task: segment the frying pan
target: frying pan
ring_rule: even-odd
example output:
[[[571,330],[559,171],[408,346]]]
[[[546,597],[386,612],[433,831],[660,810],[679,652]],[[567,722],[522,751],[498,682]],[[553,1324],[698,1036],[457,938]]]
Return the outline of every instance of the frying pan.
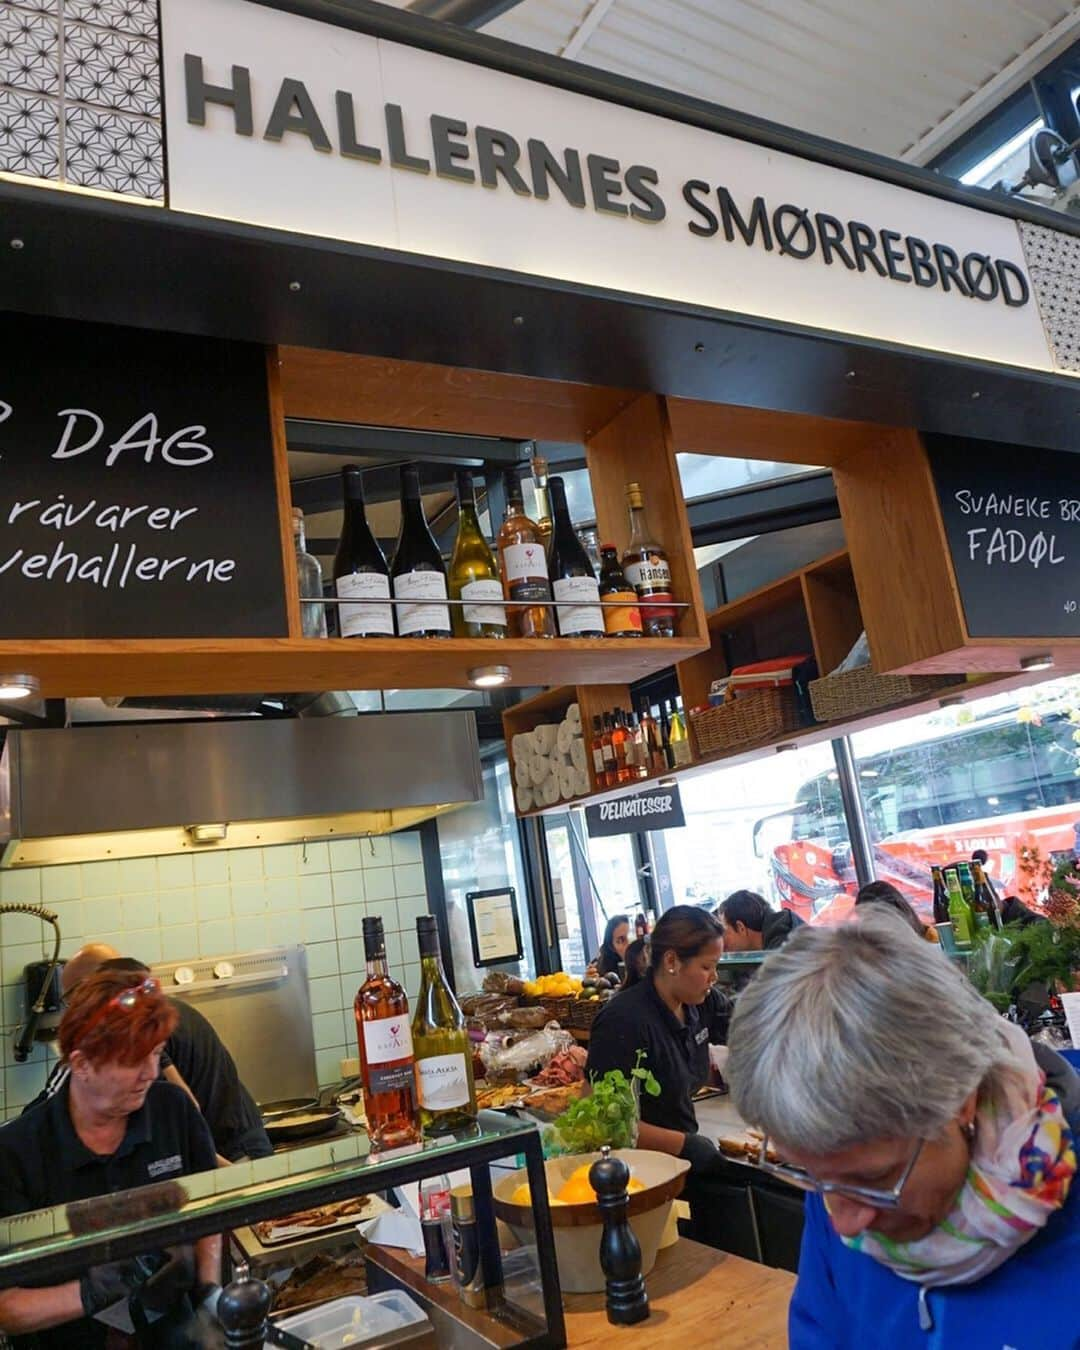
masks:
[[[338,1108],[313,1105],[290,1111],[274,1111],[268,1116],[264,1114],[264,1125],[271,1142],[308,1138],[331,1132],[343,1116]]]

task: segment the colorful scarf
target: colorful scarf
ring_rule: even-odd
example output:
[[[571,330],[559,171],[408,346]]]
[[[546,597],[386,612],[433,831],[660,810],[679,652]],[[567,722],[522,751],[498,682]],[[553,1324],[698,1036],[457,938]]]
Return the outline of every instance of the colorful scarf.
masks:
[[[999,1266],[1035,1235],[1064,1204],[1078,1167],[1074,1138],[1057,1093],[1047,1085],[1022,1030],[1003,1021],[1002,1028],[1028,1067],[1022,1075],[1014,1075],[1004,1093],[1004,1100],[978,1102],[971,1158],[965,1182],[948,1216],[929,1235],[911,1242],[895,1242],[869,1231],[844,1241],[849,1247],[869,1255],[902,1277],[924,1286],[971,1284]]]

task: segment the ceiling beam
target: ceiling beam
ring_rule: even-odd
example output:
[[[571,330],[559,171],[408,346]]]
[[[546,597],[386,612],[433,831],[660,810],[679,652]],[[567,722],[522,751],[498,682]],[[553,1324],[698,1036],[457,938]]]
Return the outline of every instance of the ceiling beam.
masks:
[[[478,30],[518,4],[522,0],[412,0],[405,8],[413,13],[474,30]]]
[[[577,59],[586,44],[598,28],[613,4],[615,0],[593,0],[580,23],[558,55],[565,59]]]
[[[389,456],[403,461],[412,460],[423,462],[446,461],[462,467],[477,467],[489,462],[513,465],[527,457],[526,442],[494,437],[459,435],[434,431],[421,431],[287,417],[285,421],[287,445],[290,451],[343,456]]]

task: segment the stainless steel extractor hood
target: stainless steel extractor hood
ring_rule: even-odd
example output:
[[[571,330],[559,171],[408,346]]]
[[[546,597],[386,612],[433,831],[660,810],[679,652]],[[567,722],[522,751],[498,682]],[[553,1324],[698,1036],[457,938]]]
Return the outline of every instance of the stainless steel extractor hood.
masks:
[[[113,726],[9,731],[0,765],[0,811],[6,867],[192,852],[391,832],[480,799],[483,791],[475,719],[471,713],[443,711],[310,719],[127,723]]]

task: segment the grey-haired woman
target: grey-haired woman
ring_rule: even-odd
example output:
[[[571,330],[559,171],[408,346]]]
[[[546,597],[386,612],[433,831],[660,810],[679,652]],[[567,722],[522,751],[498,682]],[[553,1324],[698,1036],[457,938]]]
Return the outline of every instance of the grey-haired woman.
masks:
[[[899,916],[870,905],[868,914],[843,927],[803,928],[765,964],[740,998],[731,1024],[728,1074],[739,1111],[767,1135],[759,1164],[808,1192],[798,1281],[789,1315],[792,1350],[860,1346],[1073,1350],[1080,1345],[1080,1188],[1074,1131],[1080,1131],[1080,1081],[1061,1057],[1032,1045],[1019,1029],[1004,1021],[934,946],[921,942]]]

